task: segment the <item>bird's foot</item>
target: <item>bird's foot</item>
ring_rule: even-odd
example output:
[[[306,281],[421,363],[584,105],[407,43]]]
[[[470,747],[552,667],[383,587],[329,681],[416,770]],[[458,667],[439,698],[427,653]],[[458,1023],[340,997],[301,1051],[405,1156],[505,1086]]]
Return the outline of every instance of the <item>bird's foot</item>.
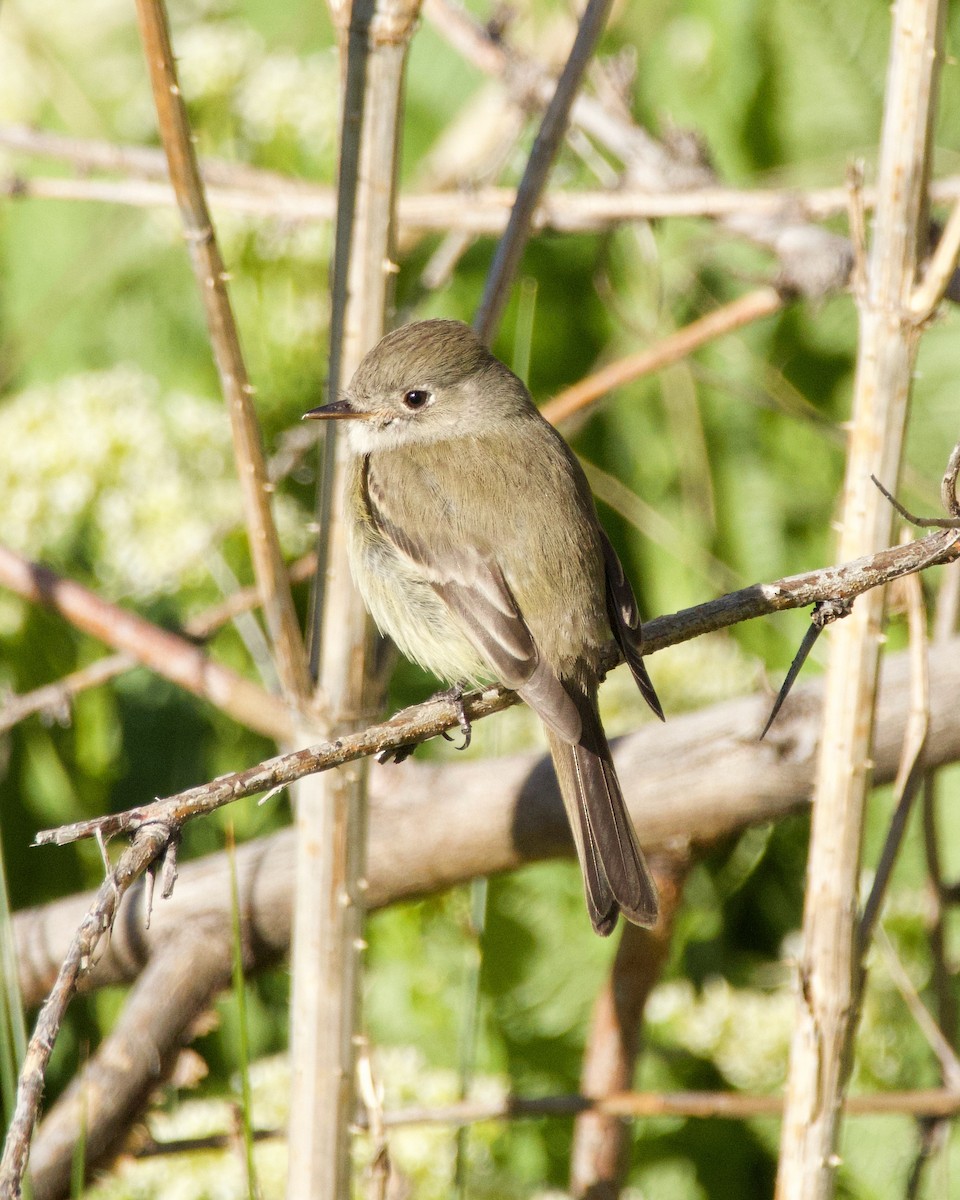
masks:
[[[464,703],[464,697],[468,684],[464,681],[453,685],[430,698],[434,701],[448,701],[454,704],[459,728],[463,736],[463,743],[457,748],[464,751],[469,747],[472,736],[472,725],[466,713]],[[446,730],[442,734],[445,740],[454,741],[454,739]]]

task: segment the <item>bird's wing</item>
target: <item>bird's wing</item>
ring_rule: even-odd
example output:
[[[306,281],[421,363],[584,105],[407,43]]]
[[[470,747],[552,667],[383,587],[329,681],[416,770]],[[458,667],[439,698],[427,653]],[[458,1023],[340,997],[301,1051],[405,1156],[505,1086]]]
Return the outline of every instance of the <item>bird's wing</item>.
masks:
[[[605,568],[607,609],[613,633],[642,695],[653,712],[663,721],[665,715],[640,653],[641,639],[641,625],[638,605],[635,596],[618,557],[604,530],[599,526]]]
[[[581,718],[576,706],[550,665],[543,659],[499,565],[492,556],[475,547],[458,543],[440,529],[433,529],[430,541],[412,534],[391,519],[387,502],[371,479],[369,489],[371,515],[381,533],[406,560],[425,577],[459,623],[469,641],[487,663],[495,678],[518,694],[560,738],[576,743],[581,733]]]

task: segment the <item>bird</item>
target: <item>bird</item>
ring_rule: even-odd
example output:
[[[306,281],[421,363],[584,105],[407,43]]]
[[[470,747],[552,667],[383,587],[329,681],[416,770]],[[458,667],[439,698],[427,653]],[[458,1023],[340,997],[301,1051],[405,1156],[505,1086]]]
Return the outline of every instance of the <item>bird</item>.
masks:
[[[624,800],[596,700],[606,651],[616,642],[647,704],[661,720],[664,714],[641,654],[641,626],[636,598],[615,550],[600,523],[583,469],[562,436],[541,416],[523,382],[491,353],[468,325],[448,318],[408,323],[386,334],[363,358],[340,398],[306,413],[304,418],[343,421],[350,455],[345,510],[348,557],[355,584],[374,621],[405,655],[461,694],[466,687],[496,684],[515,691],[542,721],[582,871],[588,913],[597,934],[611,934],[620,915],[640,926],[653,927],[658,917],[657,893]]]

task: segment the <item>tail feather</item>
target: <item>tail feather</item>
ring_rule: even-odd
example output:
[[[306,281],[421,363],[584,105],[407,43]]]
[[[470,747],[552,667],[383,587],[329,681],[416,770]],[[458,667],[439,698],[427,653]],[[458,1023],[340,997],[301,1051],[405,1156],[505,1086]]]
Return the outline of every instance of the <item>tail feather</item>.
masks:
[[[547,729],[556,773],[582,868],[588,909],[596,932],[606,935],[613,931],[619,911],[631,922],[648,927],[656,922],[658,910],[656,891],[625,805],[608,744],[591,697],[577,697],[584,728],[578,743],[568,743]]]

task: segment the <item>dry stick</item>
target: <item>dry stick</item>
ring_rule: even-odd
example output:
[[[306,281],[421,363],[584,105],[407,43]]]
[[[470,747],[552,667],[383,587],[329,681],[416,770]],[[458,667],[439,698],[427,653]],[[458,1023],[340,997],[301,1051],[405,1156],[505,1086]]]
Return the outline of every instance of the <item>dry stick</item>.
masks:
[[[605,24],[612,0],[588,0],[568,58],[546,110],[529,157],[504,235],[499,243],[485,283],[484,292],[474,320],[474,327],[481,339],[488,344],[493,340],[525,247],[530,235],[533,214],[542,194],[567,127],[571,107]]]
[[[0,1163],[0,1200],[19,1200],[31,1137],[41,1100],[45,1073],[55,1041],[81,973],[89,967],[100,940],[111,928],[122,896],[169,843],[170,830],[159,824],[150,824],[138,830],[116,866],[98,890],[95,901],[80,926],[57,976],[56,982],[41,1010],[20,1071],[16,1104]]]
[[[876,591],[856,606],[851,617],[835,626],[827,678],[809,860],[797,1018],[792,1045],[776,1200],[828,1200],[834,1193],[842,1096],[849,1076],[859,988],[855,919],[864,805],[869,783],[870,743],[878,668],[883,595]],[[864,292],[859,302],[861,332],[845,485],[840,557],[868,553],[890,540],[891,510],[870,481],[871,473],[893,486],[898,475],[919,327],[904,311],[914,289],[927,226],[926,187],[945,7],[941,0],[897,0],[878,179],[879,200]]]
[[[630,1090],[640,1047],[640,1029],[645,1007],[669,954],[675,919],[681,904],[683,889],[693,859],[687,849],[650,858],[660,902],[660,916],[654,929],[643,929],[624,922],[612,969],[594,1005],[580,1079],[581,1092],[588,1096],[607,1096]],[[570,1173],[570,1192],[574,1197],[588,1196],[595,1200],[618,1197],[629,1163],[630,1131],[622,1119],[597,1110],[580,1113],[574,1126]]]
[[[71,700],[84,691],[100,686],[144,663],[138,655],[127,651],[106,656],[51,683],[22,694],[7,696],[0,705],[0,733],[8,731],[21,721],[37,713],[49,714],[58,721],[68,719]],[[254,609],[259,603],[259,592],[254,586],[239,589],[221,602],[186,620],[182,632],[188,637],[203,641],[236,616]],[[301,582],[313,574],[316,564],[315,554],[309,553],[291,565],[288,575],[291,582]],[[277,701],[270,695],[267,702],[272,705]]]
[[[400,712],[389,720],[331,741],[272,758],[244,771],[229,774],[154,803],[37,833],[36,844],[61,844],[99,834],[108,838],[137,828],[145,822],[161,820],[176,828],[192,817],[242,798],[284,786],[307,775],[422,741],[457,726],[456,706],[450,701],[433,699]],[[854,562],[747,588],[710,602],[644,623],[644,646],[647,653],[756,617],[805,606],[825,598],[840,596],[851,598],[907,574],[954,559],[960,554],[960,538],[953,531],[939,531],[919,540]],[[473,722],[520,702],[515,694],[497,687],[464,697],[465,711]],[[611,647],[605,665],[610,670],[620,661]]]
[[[71,700],[81,692],[97,687],[136,667],[139,661],[131,654],[122,652],[106,656],[64,676],[55,682],[18,695],[10,695],[3,699],[0,709],[0,733],[5,733],[32,714],[41,713],[64,725],[69,721]]]
[[[381,1121],[386,1129],[443,1124],[461,1126],[486,1122],[533,1119],[545,1116],[575,1116],[588,1112],[619,1119],[646,1119],[667,1116],[695,1119],[742,1121],[765,1116],[780,1116],[784,1100],[776,1094],[724,1092],[621,1092],[598,1097],[584,1094],[565,1094],[537,1097],[509,1097],[499,1101],[467,1101],[441,1106],[385,1110]],[[845,1111],[852,1116],[913,1116],[919,1118],[948,1118],[960,1114],[960,1092],[944,1088],[859,1094],[845,1098]],[[148,1140],[133,1153],[136,1158],[229,1148],[233,1143],[232,1134],[217,1134],[160,1142]],[[286,1137],[283,1130],[263,1129],[254,1132],[256,1140]]]
[[[297,794],[297,865],[291,1013],[291,1108],[287,1194],[321,1200],[341,1200],[351,1194],[350,1125],[354,1111],[356,1034],[363,939],[367,826],[366,764],[318,778]],[[342,0],[331,5],[345,60],[336,239],[334,249],[329,379],[332,396],[382,334],[394,274],[393,253],[399,136],[405,57],[419,12],[419,0]],[[354,728],[366,705],[375,703],[367,673],[369,624],[350,577],[345,545],[344,496],[348,467],[347,448],[331,429],[326,441],[320,574],[315,589],[314,629],[319,643],[311,657],[319,668],[319,684],[333,731]]]
[[[544,193],[532,215],[533,229],[569,233],[602,232],[624,223],[679,217],[719,218],[747,214],[767,219],[802,216],[810,220],[824,219],[844,210],[845,192],[841,187],[808,191],[744,190],[717,185],[675,194],[656,194],[627,183],[616,190],[560,190]],[[495,236],[504,231],[517,193],[508,187],[484,187],[402,195],[398,200],[397,224],[401,234],[436,231]],[[207,201],[218,210],[297,225],[333,220],[337,211],[334,190],[284,177],[268,191],[261,180],[247,186],[227,181],[212,182],[221,175],[204,163]],[[142,177],[131,167],[129,178],[121,180],[15,175],[0,179],[0,194],[13,200],[45,199],[104,203],[143,208],[166,208],[176,203],[170,184]],[[952,204],[960,198],[960,176],[948,176],[930,184],[931,201]],[[875,191],[863,188],[864,206],[872,207]],[[256,168],[244,168],[245,172],[255,176]]]
[[[121,650],[184,689],[212,703],[234,719],[252,729],[278,741],[290,738],[295,725],[287,705],[279,698],[210,659],[201,649],[179,636],[164,630],[143,618],[111,604],[78,583],[64,579],[45,566],[29,562],[6,547],[0,546],[0,584],[34,603],[52,609],[76,627],[117,650]]]
[[[560,393],[541,408],[542,415],[554,424],[560,424],[610,391],[642,376],[674,364],[704,344],[761,318],[774,314],[785,306],[784,296],[774,287],[765,287],[754,291],[689,324],[645,350],[618,360]]]
[[[137,0],[137,14],[158,117],[158,124],[201,298],[230,422],[255,575],[282,685],[289,699],[300,702],[308,697],[311,687],[303,645],[270,505],[271,488],[265,466],[260,431],[252,401],[252,394],[227,289],[228,276],[217,243],[205,197],[189,122],[180,89],[163,0]]]

